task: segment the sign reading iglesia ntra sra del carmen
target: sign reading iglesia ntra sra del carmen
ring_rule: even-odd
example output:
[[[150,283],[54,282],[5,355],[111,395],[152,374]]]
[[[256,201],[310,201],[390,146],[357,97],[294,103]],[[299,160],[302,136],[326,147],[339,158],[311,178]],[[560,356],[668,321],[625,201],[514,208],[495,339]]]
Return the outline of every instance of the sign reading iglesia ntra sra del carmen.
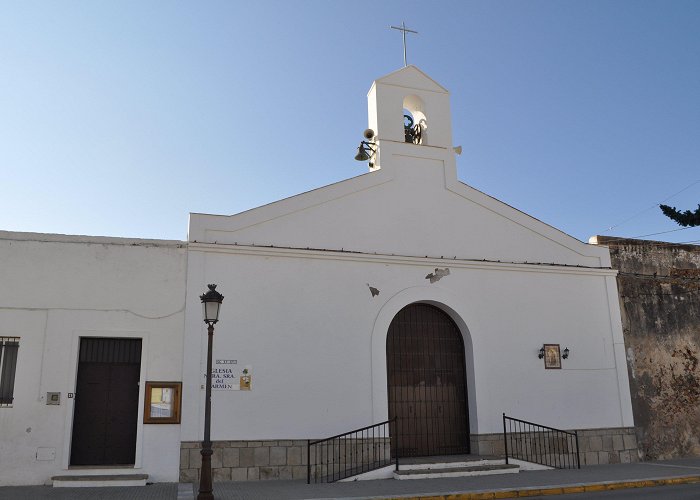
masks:
[[[252,365],[239,366],[236,359],[216,359],[212,368],[212,382],[211,389],[214,391],[250,391],[252,388]]]

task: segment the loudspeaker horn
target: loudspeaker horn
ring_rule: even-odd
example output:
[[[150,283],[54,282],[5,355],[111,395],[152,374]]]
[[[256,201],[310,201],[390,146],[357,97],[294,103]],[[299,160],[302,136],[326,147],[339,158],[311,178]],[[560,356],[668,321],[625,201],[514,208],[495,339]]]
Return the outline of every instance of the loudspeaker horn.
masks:
[[[363,136],[368,140],[374,139],[375,133],[372,129],[368,128],[363,132]]]

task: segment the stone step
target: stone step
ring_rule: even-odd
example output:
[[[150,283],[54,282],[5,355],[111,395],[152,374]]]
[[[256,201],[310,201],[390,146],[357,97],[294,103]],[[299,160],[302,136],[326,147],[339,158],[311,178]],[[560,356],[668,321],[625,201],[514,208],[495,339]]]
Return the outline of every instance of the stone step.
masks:
[[[114,486],[118,487],[131,486],[145,486],[148,478],[148,474],[91,474],[87,475],[68,475],[54,476],[51,478],[53,487],[103,487]]]
[[[395,471],[393,475],[395,479],[403,480],[406,479],[425,479],[449,477],[461,477],[483,475],[488,475],[514,473],[518,473],[520,469],[519,465],[509,464],[489,464],[455,467],[454,462],[447,464],[449,467],[442,467],[446,464],[429,464],[432,465],[439,465],[438,467],[415,469],[402,469]]]
[[[462,460],[446,462],[405,463],[400,462],[399,470],[417,470],[459,468],[484,466],[499,465],[504,465],[504,459],[493,457],[495,458],[483,458],[468,460]]]

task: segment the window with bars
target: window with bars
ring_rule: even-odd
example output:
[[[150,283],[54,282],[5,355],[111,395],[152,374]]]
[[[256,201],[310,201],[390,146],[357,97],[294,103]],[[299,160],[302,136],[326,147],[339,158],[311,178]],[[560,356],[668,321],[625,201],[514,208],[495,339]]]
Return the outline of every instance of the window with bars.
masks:
[[[5,406],[11,406],[13,402],[13,396],[16,366],[19,343],[19,337],[0,337],[0,407]]]

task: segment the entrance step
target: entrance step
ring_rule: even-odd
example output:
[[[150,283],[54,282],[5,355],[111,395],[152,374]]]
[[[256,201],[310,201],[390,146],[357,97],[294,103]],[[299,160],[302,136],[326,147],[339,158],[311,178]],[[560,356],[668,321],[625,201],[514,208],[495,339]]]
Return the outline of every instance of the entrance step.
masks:
[[[398,470],[394,472],[394,478],[399,480],[408,479],[426,479],[450,477],[459,477],[513,473],[519,473],[519,466],[511,464],[499,464],[497,465],[488,465],[457,467],[444,467],[428,469]]]
[[[455,455],[449,456],[420,457],[400,460],[399,470],[393,473],[394,479],[423,479],[449,477],[456,477],[516,473],[520,471],[519,465],[511,464],[505,464],[503,459],[498,457],[470,455]]]
[[[105,487],[114,486],[118,487],[133,486],[145,486],[148,478],[148,474],[92,474],[88,475],[70,475],[52,476],[52,481],[53,487]]]

